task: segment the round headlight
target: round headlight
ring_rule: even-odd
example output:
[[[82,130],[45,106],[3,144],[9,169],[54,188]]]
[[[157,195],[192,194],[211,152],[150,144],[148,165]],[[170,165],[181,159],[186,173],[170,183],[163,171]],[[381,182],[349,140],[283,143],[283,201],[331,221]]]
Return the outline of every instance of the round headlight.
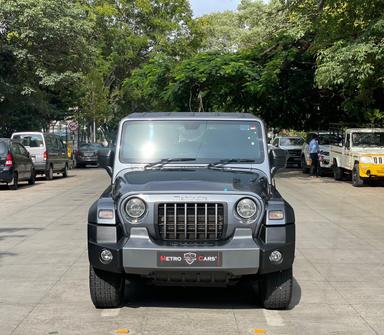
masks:
[[[132,218],[137,219],[144,215],[146,208],[144,201],[138,198],[132,198],[128,200],[125,206],[125,210],[128,216]]]
[[[245,219],[249,219],[255,216],[257,212],[257,204],[253,200],[248,198],[244,198],[237,203],[236,209],[237,213],[240,217]]]

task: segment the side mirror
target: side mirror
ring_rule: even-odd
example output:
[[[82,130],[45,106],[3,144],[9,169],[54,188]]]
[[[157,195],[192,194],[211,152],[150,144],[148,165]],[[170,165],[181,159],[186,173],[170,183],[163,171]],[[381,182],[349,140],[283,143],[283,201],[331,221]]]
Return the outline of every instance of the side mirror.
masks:
[[[115,155],[114,150],[110,148],[105,148],[107,149],[102,149],[98,151],[98,162],[99,166],[107,170],[107,171],[111,178],[113,174],[113,172],[114,159]]]
[[[269,155],[270,164],[271,168],[271,173],[272,177],[281,169],[285,168],[287,164],[287,153],[285,150],[277,148],[273,148],[275,149],[270,150]]]

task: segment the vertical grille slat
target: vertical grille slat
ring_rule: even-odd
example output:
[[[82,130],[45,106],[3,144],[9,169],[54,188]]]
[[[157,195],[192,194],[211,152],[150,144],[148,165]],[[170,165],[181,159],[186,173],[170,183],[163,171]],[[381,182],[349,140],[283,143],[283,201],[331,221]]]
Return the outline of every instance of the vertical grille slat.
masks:
[[[373,163],[376,164],[383,164],[384,162],[384,157],[380,157],[381,156],[377,157],[373,157]]]
[[[165,203],[164,206],[164,210],[163,214],[164,212],[163,216],[164,220],[163,227],[163,235],[166,236],[167,232],[167,212],[166,214],[167,209],[167,205]]]
[[[194,219],[195,223],[195,228],[194,226],[195,230],[195,240],[197,240],[197,235],[198,237],[197,232],[197,223],[198,219],[197,212],[198,214],[197,209],[197,204],[195,204],[195,215]]]
[[[205,208],[204,215],[205,215],[204,219],[205,225],[205,239],[209,238],[208,237],[208,208],[207,204],[205,204]]]
[[[217,233],[218,235],[217,226],[217,220],[218,210],[218,206],[219,205],[215,204],[215,239],[217,239]]]
[[[177,239],[177,204],[175,204],[174,207],[174,239]]]
[[[223,239],[224,227],[224,205],[219,203],[163,203],[158,205],[158,230],[159,238],[163,240],[184,241],[211,241]]]

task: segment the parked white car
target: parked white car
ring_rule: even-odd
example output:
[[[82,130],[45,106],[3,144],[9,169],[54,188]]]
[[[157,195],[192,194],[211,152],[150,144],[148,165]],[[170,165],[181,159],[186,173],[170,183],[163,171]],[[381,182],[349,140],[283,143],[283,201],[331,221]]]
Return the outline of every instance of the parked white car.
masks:
[[[320,169],[319,174],[323,175],[331,172],[332,166],[332,162],[330,159],[330,145],[338,142],[342,139],[329,131],[320,131],[318,132],[309,132],[304,143],[302,147],[301,160],[301,166],[304,173],[309,173],[311,165],[311,161],[309,147],[309,143],[313,137],[314,134],[317,134],[319,138],[319,144],[320,150],[319,157]]]
[[[295,165],[299,167],[301,167],[301,157],[302,147],[304,143],[304,139],[302,137],[288,136],[277,136],[279,137],[274,138],[271,144],[275,147],[285,150],[287,154],[287,166],[290,166]]]

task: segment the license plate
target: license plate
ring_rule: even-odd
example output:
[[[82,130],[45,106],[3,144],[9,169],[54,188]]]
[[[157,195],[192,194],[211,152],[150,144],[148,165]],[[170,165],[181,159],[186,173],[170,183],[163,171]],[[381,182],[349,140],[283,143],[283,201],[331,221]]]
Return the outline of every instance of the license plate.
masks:
[[[217,267],[222,267],[222,252],[216,252],[202,251],[200,252],[157,252],[157,265],[160,267]]]

